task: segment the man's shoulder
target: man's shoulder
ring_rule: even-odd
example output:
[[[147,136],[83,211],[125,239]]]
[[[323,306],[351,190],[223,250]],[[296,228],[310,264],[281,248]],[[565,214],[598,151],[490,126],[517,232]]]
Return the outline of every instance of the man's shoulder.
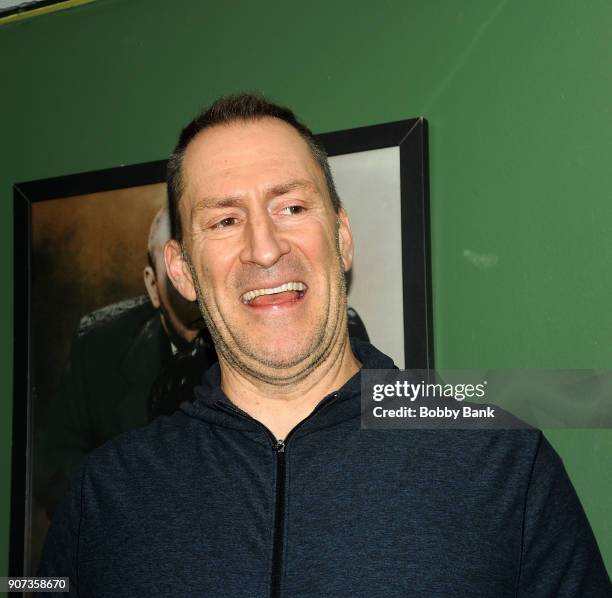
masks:
[[[446,449],[450,461],[459,464],[467,459],[473,458],[475,463],[479,463],[485,467],[482,471],[483,476],[492,475],[504,470],[516,469],[529,477],[541,444],[545,440],[540,430],[532,428],[524,428],[516,429],[510,429],[449,430],[446,439]]]
[[[166,464],[182,457],[190,441],[189,427],[192,425],[191,418],[185,416],[180,410],[170,416],[161,416],[145,426],[127,431],[116,436],[90,453],[87,459],[86,469],[88,474],[98,477],[125,475],[129,477],[135,474],[142,475],[148,475],[157,468],[164,468]]]
[[[511,468],[516,471],[528,476],[532,468],[541,444],[546,442],[541,431],[531,428],[517,429],[415,429],[374,430],[372,440],[385,452],[439,469],[479,470],[483,476],[487,478],[487,472]]]
[[[142,325],[156,314],[155,309],[146,295],[142,295],[105,306],[91,312],[82,317],[79,323],[77,333],[79,337],[91,335],[101,332],[106,334],[114,330],[119,331],[131,330]]]
[[[155,309],[146,295],[141,295],[110,304],[97,309],[83,316],[80,321],[78,330],[79,334],[86,334],[102,328],[106,328],[114,326],[119,327],[131,321],[137,321],[146,319],[155,313]]]

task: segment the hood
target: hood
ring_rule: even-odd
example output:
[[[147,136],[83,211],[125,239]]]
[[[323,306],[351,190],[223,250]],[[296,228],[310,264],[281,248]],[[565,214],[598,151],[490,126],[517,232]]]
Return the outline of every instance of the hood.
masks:
[[[195,388],[195,400],[191,403],[183,403],[180,409],[183,414],[222,427],[252,431],[263,426],[238,409],[229,399],[220,388],[221,375],[219,364],[215,364],[205,372],[201,385]],[[359,371],[340,388],[321,399],[317,409],[327,403],[317,416],[309,419],[307,425],[309,430],[323,428],[345,420],[360,416],[361,371]],[[362,364],[362,369],[397,369],[392,360],[369,343],[351,337],[351,346],[356,357]]]

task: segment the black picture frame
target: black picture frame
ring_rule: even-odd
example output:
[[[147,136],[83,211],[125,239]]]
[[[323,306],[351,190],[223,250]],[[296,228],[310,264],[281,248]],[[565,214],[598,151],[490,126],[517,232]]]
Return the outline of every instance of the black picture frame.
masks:
[[[29,571],[32,494],[32,390],[33,386],[31,333],[32,277],[32,205],[38,202],[165,182],[166,159],[150,162],[14,184],[14,345],[11,504],[9,576],[33,575],[35,571]],[[400,199],[401,205],[401,242],[405,368],[434,369],[430,239],[428,160],[428,129],[426,119],[415,118],[393,122],[321,134],[317,136],[331,157],[347,154],[394,147],[399,149]]]

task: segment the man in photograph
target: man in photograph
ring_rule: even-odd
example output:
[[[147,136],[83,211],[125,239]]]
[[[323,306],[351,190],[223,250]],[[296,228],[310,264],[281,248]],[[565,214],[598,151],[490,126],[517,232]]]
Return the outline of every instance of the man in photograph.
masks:
[[[209,369],[193,403],[183,405],[177,413],[108,443],[89,457],[57,514],[46,545],[39,574],[70,577],[72,595],[281,597],[532,596],[607,596],[610,584],[589,525],[560,460],[541,433],[535,430],[360,430],[360,369],[393,369],[392,361],[369,343],[349,340],[345,275],[353,260],[353,240],[349,220],[336,192],[326,157],[311,132],[287,109],[250,94],[219,99],[184,129],[169,163],[168,178],[172,238],[164,250],[168,273],[177,290],[189,301],[197,301],[213,339],[220,363]]]

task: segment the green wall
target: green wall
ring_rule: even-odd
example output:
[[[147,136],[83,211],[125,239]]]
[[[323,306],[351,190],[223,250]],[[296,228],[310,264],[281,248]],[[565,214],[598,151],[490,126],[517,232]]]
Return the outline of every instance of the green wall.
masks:
[[[321,132],[424,115],[429,119],[436,355],[440,367],[606,367],[612,362],[612,284],[608,273],[612,258],[611,144],[612,138],[612,6],[608,0],[540,0],[536,2],[476,0],[321,1],[239,0],[230,4],[197,0],[100,0],[88,5],[0,27],[1,134],[0,147],[0,263],[7,282],[0,289],[0,576],[7,569],[12,391],[12,183],[163,158],[171,150],[179,129],[200,107],[220,94],[244,89],[260,91],[291,106],[316,131]],[[549,433],[549,437],[562,456],[591,521],[608,566],[612,570],[612,519],[609,515],[612,491],[612,432],[596,430]]]

